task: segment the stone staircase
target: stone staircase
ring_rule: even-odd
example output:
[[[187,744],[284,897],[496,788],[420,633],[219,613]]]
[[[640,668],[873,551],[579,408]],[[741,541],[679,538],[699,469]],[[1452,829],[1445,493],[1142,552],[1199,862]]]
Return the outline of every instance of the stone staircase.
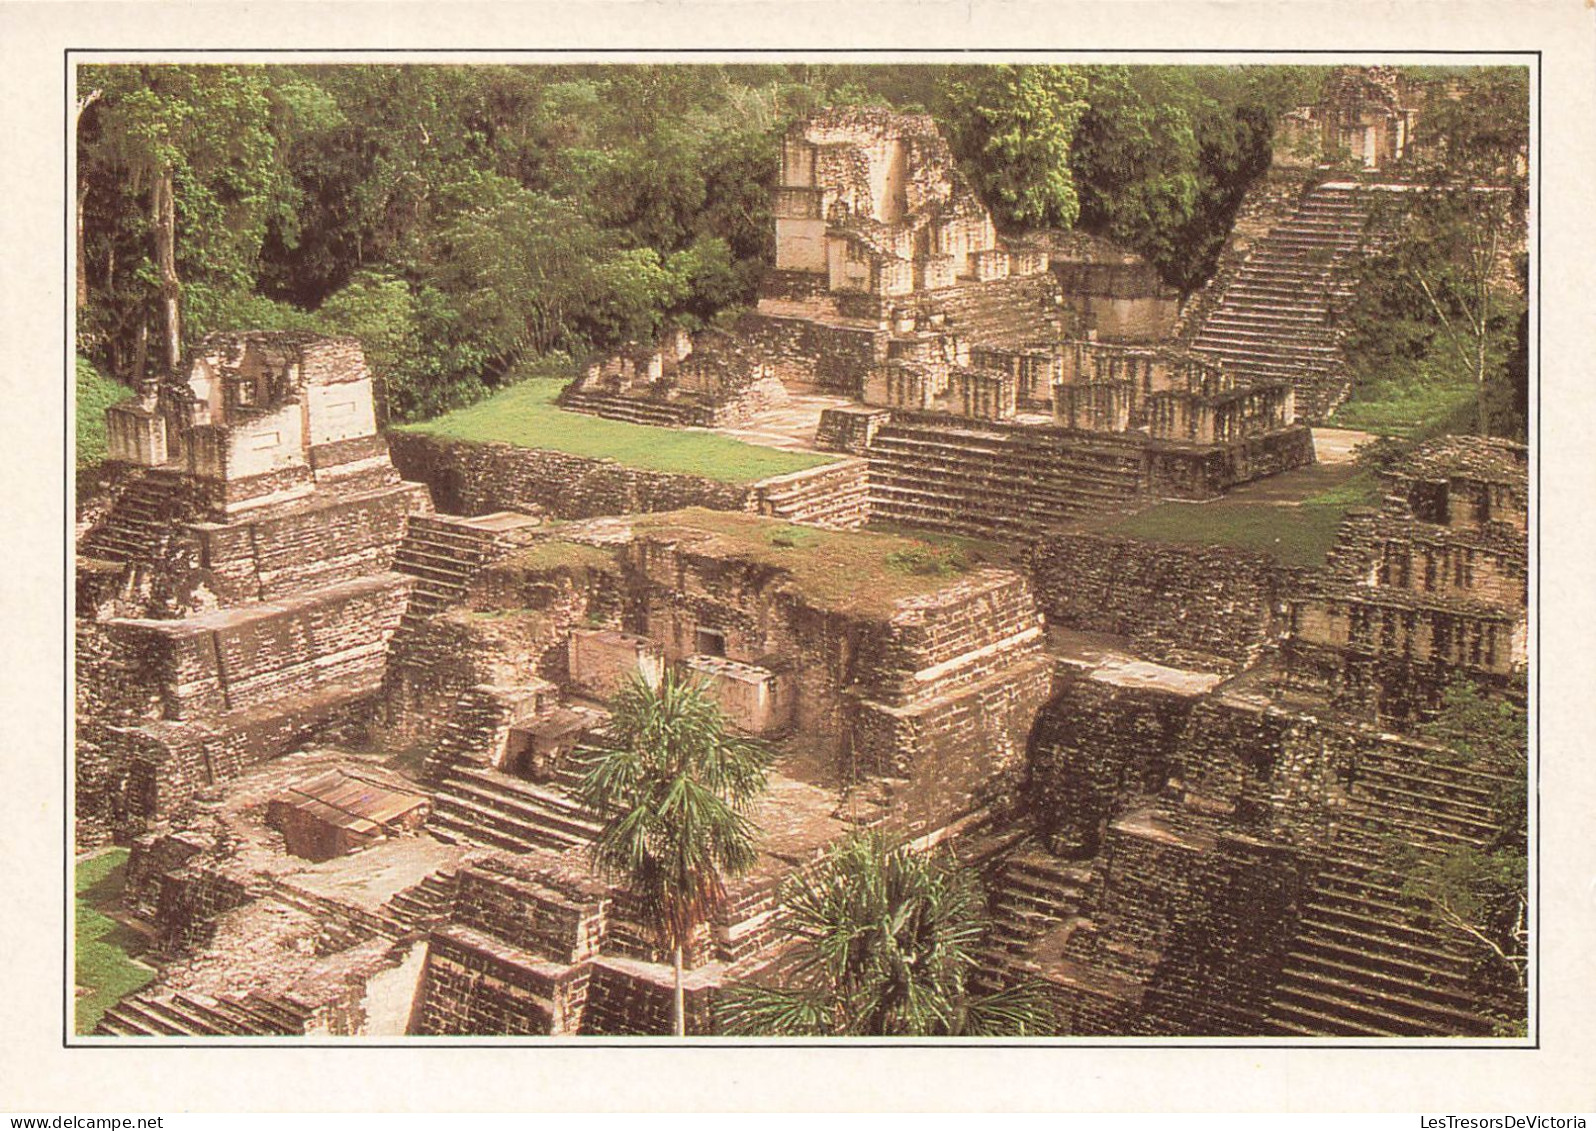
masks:
[[[151,560],[157,556],[164,541],[173,531],[175,522],[186,516],[186,505],[180,481],[157,472],[152,472],[135,479],[118,498],[106,520],[87,536],[81,550],[82,556],[119,563]]]
[[[837,529],[857,529],[869,520],[868,464],[865,459],[854,458],[760,481],[751,487],[747,509],[753,513],[794,523]]]
[[[462,600],[472,576],[495,557],[496,543],[493,533],[470,524],[469,520],[449,516],[411,514],[405,536],[396,553],[393,570],[416,578],[409,604],[401,623],[401,631],[421,618],[432,615]]]
[[[694,403],[676,402],[632,395],[572,389],[561,396],[558,403],[564,409],[633,424],[661,427],[676,428],[708,424],[713,413],[705,406]]]
[[[216,995],[160,989],[132,995],[107,1010],[93,1034],[97,1036],[180,1038],[184,1037],[293,1036],[304,1035],[310,1010],[282,997],[252,992],[246,995]]]
[[[870,517],[936,531],[1028,541],[1090,513],[1132,507],[1144,492],[1143,455],[1138,445],[1105,438],[1062,436],[1055,430],[952,428],[947,422],[921,423],[900,418],[879,430],[868,451]]]
[[[319,955],[339,953],[376,937],[397,939],[407,932],[406,925],[388,913],[386,908],[373,912],[308,891],[279,879],[273,886],[270,897],[276,901],[304,912],[314,918],[320,926],[314,947]]]
[[[1269,1032],[1292,1036],[1475,1036],[1491,1034],[1492,1022],[1480,1013],[1479,996],[1470,978],[1474,959],[1459,937],[1428,921],[1423,910],[1402,894],[1403,877],[1390,867],[1394,837],[1420,853],[1436,854],[1461,846],[1488,847],[1496,831],[1490,800],[1498,778],[1429,758],[1380,752],[1363,754],[1350,792],[1356,803],[1332,834],[1330,846],[1303,907],[1298,934],[1275,987],[1266,1023]]]
[[[1323,420],[1348,393],[1349,380],[1335,324],[1336,313],[1351,295],[1341,273],[1347,262],[1363,248],[1370,210],[1357,185],[1336,183],[1318,186],[1305,196],[1293,215],[1258,242],[1195,335],[1193,349],[1215,358],[1241,379],[1286,379],[1294,384],[1298,417],[1314,422]]]
[[[931,293],[926,300],[931,310],[943,314],[947,329],[968,343],[1012,346],[1024,343],[1057,341],[1061,335],[1062,319],[1056,280],[1050,273],[967,284]]]
[[[382,914],[402,926],[406,933],[424,931],[447,920],[452,912],[458,885],[458,873],[447,870],[440,870],[425,877],[417,884],[396,893],[383,905]]]
[[[557,782],[538,784],[480,766],[456,763],[445,772],[434,793],[434,808],[426,827],[441,840],[476,844],[521,853],[542,850],[561,852],[591,843],[601,827],[575,798]]]
[[[1006,858],[991,888],[988,899],[990,922],[979,953],[979,967],[972,981],[975,988],[989,993],[1027,973],[1027,953],[1046,932],[1077,916],[1087,897],[1091,876],[1090,865],[1060,859],[1034,846],[1025,846]]]
[[[499,740],[510,724],[519,704],[502,688],[488,684],[480,684],[464,690],[451,707],[440,738],[425,760],[424,773],[431,780],[441,780],[456,764],[479,764],[492,757]]]

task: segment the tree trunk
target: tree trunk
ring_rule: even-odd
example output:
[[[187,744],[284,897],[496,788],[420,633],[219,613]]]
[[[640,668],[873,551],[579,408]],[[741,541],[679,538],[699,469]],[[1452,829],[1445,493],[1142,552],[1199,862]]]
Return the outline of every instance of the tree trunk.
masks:
[[[78,189],[76,196],[76,238],[75,242],[76,308],[80,313],[87,303],[88,289],[86,273],[86,258],[84,242],[84,217],[89,185],[84,181]]]
[[[145,377],[147,361],[148,322],[141,320],[135,337],[134,354],[128,376],[130,384],[136,388]]]
[[[179,367],[181,351],[179,308],[181,289],[175,264],[175,198],[173,169],[166,167],[158,177],[154,190],[156,256],[160,282],[159,302],[161,311],[163,359],[166,373],[175,376]]]
[[[76,307],[80,312],[87,302],[88,288],[86,279],[84,239],[84,218],[86,199],[89,189],[88,180],[80,166],[77,174],[79,182],[76,198]],[[78,99],[76,105],[75,130],[85,111],[101,97],[102,91],[96,88]]]
[[[1486,400],[1486,330],[1484,317],[1482,313],[1480,332],[1476,344],[1476,370],[1478,386],[1478,431],[1481,436],[1489,435]]]
[[[678,1038],[685,1037],[685,998],[683,980],[683,948],[678,944],[673,951],[675,976],[673,1009],[675,1034]]]

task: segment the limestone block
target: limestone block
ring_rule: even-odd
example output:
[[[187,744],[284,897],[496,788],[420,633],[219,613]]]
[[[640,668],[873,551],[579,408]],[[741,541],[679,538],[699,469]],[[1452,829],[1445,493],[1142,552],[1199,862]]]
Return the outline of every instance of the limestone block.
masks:
[[[657,686],[664,669],[664,653],[662,647],[646,638],[611,630],[578,629],[571,632],[569,646],[569,669],[571,682],[578,691],[601,700],[609,700],[634,677],[640,676],[652,686]]]
[[[682,668],[691,678],[701,681],[732,724],[745,732],[756,735],[772,734],[789,728],[793,717],[795,695],[791,682],[765,668],[711,655],[691,655],[682,660]]]

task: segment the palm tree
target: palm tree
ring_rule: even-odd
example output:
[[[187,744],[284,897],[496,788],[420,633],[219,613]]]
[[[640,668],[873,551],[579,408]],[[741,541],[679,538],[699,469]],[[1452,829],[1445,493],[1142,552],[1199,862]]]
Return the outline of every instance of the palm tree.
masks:
[[[682,964],[697,928],[710,920],[725,900],[724,878],[746,874],[758,860],[750,809],[765,787],[769,756],[763,747],[727,733],[727,723],[716,702],[699,686],[668,672],[656,687],[636,676],[614,697],[609,727],[612,745],[595,758],[578,791],[583,803],[604,821],[593,847],[594,862],[601,871],[623,879],[640,901],[644,921],[672,953],[675,971],[674,1026],[676,1036],[686,1035]]]
[[[980,890],[972,872],[948,856],[934,857],[890,844],[878,834],[863,834],[843,842],[811,873],[798,875],[786,884],[777,929],[796,940],[781,988],[746,984],[735,987],[723,1000],[722,1024],[730,1034],[776,1036],[977,1036],[1032,1035],[1050,1031],[1054,1017],[1042,987],[1028,980],[987,996],[971,993],[967,981],[976,963],[975,951],[985,927]]]

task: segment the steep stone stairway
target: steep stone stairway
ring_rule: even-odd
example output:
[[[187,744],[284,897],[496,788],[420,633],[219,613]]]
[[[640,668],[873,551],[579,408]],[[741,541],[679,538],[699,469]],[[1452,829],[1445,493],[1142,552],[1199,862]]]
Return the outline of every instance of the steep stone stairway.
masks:
[[[948,532],[1029,540],[1085,514],[1133,506],[1143,491],[1143,456],[1136,444],[1104,438],[1063,437],[1048,429],[997,429],[951,428],[944,422],[923,424],[901,418],[880,429],[867,451],[871,518]]]
[[[748,509],[758,514],[790,522],[836,529],[855,529],[864,525],[870,516],[866,460],[855,458],[760,481],[751,490]]]
[[[148,561],[158,554],[162,543],[174,529],[174,523],[185,517],[186,505],[180,480],[153,471],[131,482],[116,501],[105,521],[88,535],[82,547],[82,556],[115,562]]]
[[[1299,932],[1277,982],[1266,1025],[1275,1034],[1297,1036],[1445,1036],[1490,1034],[1493,1023],[1478,1012],[1478,994],[1469,977],[1474,958],[1448,927],[1437,925],[1402,892],[1403,877],[1391,867],[1395,839],[1415,851],[1432,855],[1463,846],[1486,848],[1496,831],[1490,803],[1499,778],[1426,757],[1366,752],[1350,791],[1356,803],[1337,828],[1303,909]]]
[[[543,849],[562,850],[591,842],[600,827],[577,801],[574,792],[593,749],[579,745],[549,783],[536,783],[488,768],[481,759],[492,751],[517,705],[494,687],[483,685],[468,689],[457,700],[441,738],[427,762],[426,775],[435,783],[434,806],[427,828],[440,838],[521,852]]]
[[[1026,973],[1026,953],[1044,934],[1078,915],[1087,895],[1091,877],[1091,865],[1062,860],[1035,846],[1027,846],[1006,858],[989,893],[990,924],[979,954],[979,967],[973,981],[976,988],[987,992],[999,989]]]
[[[252,992],[246,995],[215,995],[160,989],[136,994],[122,1000],[104,1014],[93,1035],[126,1037],[267,1036],[303,1035],[310,1010],[279,996]]]
[[[1194,337],[1193,349],[1218,359],[1227,369],[1244,379],[1287,379],[1294,385],[1298,416],[1311,421],[1323,420],[1346,395],[1349,381],[1334,322],[1336,312],[1351,295],[1342,277],[1342,268],[1363,248],[1370,212],[1365,194],[1353,183],[1331,183],[1310,190],[1291,217],[1258,242]]]
[[[382,915],[400,924],[407,932],[422,931],[447,920],[452,910],[458,886],[458,873],[448,870],[440,870],[425,877],[417,884],[396,893],[383,905]]]
[[[495,540],[492,533],[472,525],[466,520],[440,515],[410,515],[404,539],[397,550],[393,569],[417,578],[404,619],[407,623],[438,612],[463,598],[469,581],[481,567],[494,558]]]

